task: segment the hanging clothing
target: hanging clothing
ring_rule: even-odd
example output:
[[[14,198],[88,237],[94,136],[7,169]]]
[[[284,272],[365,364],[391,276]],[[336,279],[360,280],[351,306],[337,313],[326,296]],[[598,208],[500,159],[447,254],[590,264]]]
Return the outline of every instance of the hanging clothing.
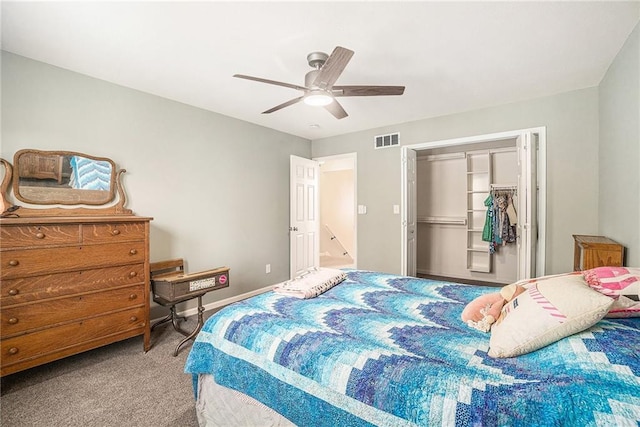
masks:
[[[515,209],[513,205],[513,197],[511,194],[508,199],[507,214],[509,218],[509,223],[514,227],[517,223],[517,214]]]
[[[493,200],[493,241],[496,245],[502,245],[502,222],[500,216],[500,210],[497,198],[494,195]]]
[[[493,211],[492,207],[493,203],[493,197],[490,195],[485,199],[484,204],[487,209],[484,227],[483,226],[482,240],[488,242],[493,242],[493,221],[492,217]]]
[[[502,244],[511,243],[515,242],[515,232],[513,228],[510,223],[510,219],[507,211],[509,204],[509,196],[507,193],[498,195],[495,199],[497,204],[498,209],[499,223],[499,230],[500,228],[499,238]],[[497,240],[496,238],[496,243],[500,243]]]
[[[517,213],[513,205],[513,191],[492,191],[484,202],[487,209],[485,224],[483,230],[482,240],[489,242],[489,251],[492,255],[500,245],[504,245],[515,242],[517,236],[516,231],[517,217]]]

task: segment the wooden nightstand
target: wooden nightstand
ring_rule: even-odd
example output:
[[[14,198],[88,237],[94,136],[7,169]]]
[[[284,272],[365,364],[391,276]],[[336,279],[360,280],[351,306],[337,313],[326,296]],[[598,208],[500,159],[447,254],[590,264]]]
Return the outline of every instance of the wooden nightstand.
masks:
[[[623,266],[624,247],[620,244],[610,239],[603,236],[577,235],[573,235],[574,241],[574,271],[588,270],[596,267],[607,266]]]
[[[202,296],[208,292],[229,286],[229,267],[221,267],[211,270],[188,274],[184,272],[184,264],[182,258],[150,264],[151,282],[154,302],[170,308],[170,313],[165,317],[157,321],[151,326],[151,330],[159,325],[170,321],[176,331],[186,336],[175,348],[174,357],[178,354],[180,347],[198,334],[204,323],[203,318],[204,307],[202,305]],[[175,304],[198,298],[198,323],[193,331],[186,331],[180,328],[178,324],[180,317],[176,315]]]

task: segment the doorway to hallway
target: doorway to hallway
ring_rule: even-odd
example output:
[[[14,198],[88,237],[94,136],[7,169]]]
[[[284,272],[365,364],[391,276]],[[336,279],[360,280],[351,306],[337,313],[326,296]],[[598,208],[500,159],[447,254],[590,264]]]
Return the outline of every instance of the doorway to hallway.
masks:
[[[347,154],[324,157],[313,159],[319,162],[319,191],[320,223],[319,238],[320,266],[334,268],[355,268],[357,264],[357,219],[356,153]]]

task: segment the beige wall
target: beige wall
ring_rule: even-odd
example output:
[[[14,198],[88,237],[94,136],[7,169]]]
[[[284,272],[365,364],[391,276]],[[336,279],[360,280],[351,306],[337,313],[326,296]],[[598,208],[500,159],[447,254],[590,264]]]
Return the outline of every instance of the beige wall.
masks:
[[[325,239],[321,239],[320,253],[326,250],[333,252],[337,249],[333,243],[326,241],[327,234],[324,229],[326,223],[348,253],[355,255],[354,246],[355,242],[354,237],[354,199],[353,170],[322,171],[321,166],[320,181],[320,212],[321,228],[320,233]]]
[[[600,163],[599,174],[600,191],[598,208],[599,212],[599,233],[614,239],[626,247],[626,266],[640,266],[640,24],[638,24],[609,68],[599,87],[599,121],[600,125],[599,132],[600,143],[599,152]]]
[[[289,155],[310,157],[310,141],[176,102],[109,83],[8,53],[2,52],[2,157],[10,161],[17,150],[25,148],[77,151],[113,159],[119,167],[127,169],[123,182],[129,197],[128,206],[137,214],[154,218],[151,224],[151,261],[183,256],[189,271],[198,271],[224,265],[231,268],[231,287],[207,294],[205,303],[248,292],[287,279],[289,275]],[[265,274],[266,263],[271,264],[272,273]]]

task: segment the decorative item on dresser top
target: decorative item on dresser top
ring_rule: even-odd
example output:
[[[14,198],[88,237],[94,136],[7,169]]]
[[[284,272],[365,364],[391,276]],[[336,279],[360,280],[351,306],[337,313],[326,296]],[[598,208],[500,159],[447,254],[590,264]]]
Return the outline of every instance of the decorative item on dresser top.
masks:
[[[1,186],[0,252],[1,262],[0,283],[1,331],[1,377],[9,374],[135,336],[143,336],[143,348],[146,352],[150,347],[149,306],[150,302],[149,265],[149,231],[151,218],[133,215],[131,210],[125,208],[126,198],[121,179],[125,170],[115,171],[114,161],[73,152],[22,150],[15,154],[16,175],[13,183],[14,197],[30,205],[24,206],[10,203],[8,191],[14,172],[12,165],[3,158],[4,175]],[[40,167],[41,177],[21,170],[23,166],[44,159]],[[52,178],[45,173],[47,165],[54,165],[57,171]],[[64,206],[42,207],[55,204]]]

